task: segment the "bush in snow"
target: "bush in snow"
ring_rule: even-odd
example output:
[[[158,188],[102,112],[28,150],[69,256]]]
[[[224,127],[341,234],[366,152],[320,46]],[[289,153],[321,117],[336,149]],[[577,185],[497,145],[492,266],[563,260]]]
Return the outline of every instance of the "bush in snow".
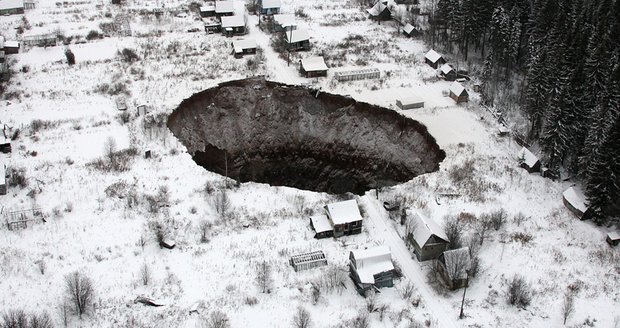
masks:
[[[509,304],[524,308],[530,304],[532,295],[531,287],[525,280],[522,276],[518,275],[514,275],[510,281],[508,281],[506,293],[507,300]]]
[[[85,274],[79,271],[74,271],[64,276],[65,289],[65,293],[68,302],[74,306],[75,313],[81,317],[85,312],[86,314],[89,305],[91,304],[94,292],[94,288],[92,280]]]
[[[64,52],[67,60],[67,63],[70,65],[74,65],[75,63],[75,56],[71,49],[67,47]]]
[[[446,216],[444,219],[444,231],[450,242],[448,248],[451,249],[457,249],[463,246],[461,240],[463,232],[463,225],[461,221],[455,216]]]
[[[495,230],[497,230],[501,229],[507,220],[507,214],[505,210],[501,209],[496,211],[495,211],[490,214],[490,218],[492,226]]]
[[[9,171],[9,186],[14,187],[19,186],[20,188],[24,188],[28,186],[28,182],[26,176],[26,169],[22,167],[18,168],[10,167],[8,171]]]
[[[119,53],[120,56],[122,61],[129,63],[136,61],[139,61],[140,59],[135,50],[127,48],[123,48]]]
[[[152,278],[152,272],[151,268],[148,263],[144,262],[139,271],[140,280],[144,286],[146,286],[151,282]]]
[[[270,293],[271,289],[271,285],[273,284],[272,272],[272,268],[271,264],[263,260],[257,265],[256,272],[256,281],[263,294],[264,293]]]
[[[201,243],[205,243],[209,241],[209,237],[208,236],[210,231],[212,227],[212,223],[205,219],[204,219],[200,221],[199,225],[200,237],[200,241]]]
[[[296,328],[308,328],[311,326],[312,322],[310,314],[304,307],[300,306],[299,306],[293,318],[293,326]]]
[[[229,328],[230,326],[229,319],[226,313],[223,312],[219,310],[214,310],[209,316],[209,317],[204,319],[202,327],[207,328]]]
[[[20,309],[13,309],[7,311],[3,313],[0,323],[0,328],[53,328],[54,326],[53,322],[49,314],[45,312],[41,313],[35,313],[27,314],[24,310]]]

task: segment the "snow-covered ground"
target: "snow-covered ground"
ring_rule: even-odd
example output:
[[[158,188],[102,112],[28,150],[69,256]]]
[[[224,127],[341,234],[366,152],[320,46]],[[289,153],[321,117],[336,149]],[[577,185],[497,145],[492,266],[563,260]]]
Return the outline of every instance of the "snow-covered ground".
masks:
[[[287,263],[292,254],[323,249],[331,266],[345,271],[350,250],[388,244],[404,276],[391,288],[382,289],[377,302],[389,306],[384,318],[377,312],[369,313],[370,327],[409,327],[415,324],[437,327],[562,327],[562,303],[567,286],[577,289],[574,312],[566,322],[571,326],[619,327],[620,321],[620,251],[604,244],[605,228],[577,220],[562,204],[561,194],[571,183],[557,183],[519,169],[515,155],[520,147],[505,137],[498,137],[492,117],[477,107],[475,92],[470,103],[457,105],[442,94],[449,84],[435,79],[435,71],[422,62],[428,47],[423,42],[398,35],[395,24],[370,22],[361,8],[348,1],[283,0],[283,11],[290,14],[301,8],[308,16],[297,20],[310,31],[313,50],[294,54],[290,67],[268,46],[270,37],[257,27],[258,17],[248,15],[249,35],[257,40],[264,61],[256,65],[250,62],[256,57],[232,58],[229,37],[187,31],[199,24],[194,13],[185,18],[175,17],[187,3],[165,2],[170,11],[158,20],[145,9],[162,6],[156,1],[131,1],[121,8],[97,1],[68,2],[64,6],[50,0],[42,0],[25,14],[33,32],[60,28],[66,36],[86,34],[121,13],[129,16],[134,37],[113,36],[69,46],[76,58],[76,65],[67,66],[63,46],[23,49],[20,54],[6,56],[14,72],[0,106],[0,121],[21,130],[10,154],[0,154],[0,158],[8,167],[25,169],[28,186],[10,188],[8,194],[0,197],[2,212],[40,207],[48,220],[14,232],[0,227],[0,310],[48,311],[58,327],[63,325],[61,311],[65,274],[77,270],[90,276],[95,284],[95,306],[84,318],[70,317],[70,327],[194,327],[215,309],[228,314],[232,327],[290,327],[298,304],[309,310],[315,327],[348,326],[347,321],[367,312],[365,299],[357,294],[347,276],[345,286],[331,289],[323,285],[318,302],[312,300],[312,284],[320,285],[329,269],[323,268],[296,273]],[[317,212],[336,196],[254,183],[227,188],[220,176],[198,167],[160,121],[157,113],[170,113],[184,98],[220,82],[262,74],[277,82],[311,85],[391,109],[397,98],[413,94],[425,99],[425,108],[401,112],[425,124],[447,156],[437,171],[379,192],[379,200],[369,195],[358,198],[366,216],[364,233],[336,240],[314,240],[307,212]],[[429,278],[429,262],[418,263],[403,243],[404,228],[390,219],[380,203],[398,197],[441,224],[447,215],[469,218],[503,208],[509,217],[502,229],[489,231],[480,250],[481,270],[467,288],[464,319],[458,319],[463,291],[448,292]],[[122,172],[104,172],[95,165],[112,138],[118,150],[135,146],[138,154],[130,159],[130,169]],[[329,64],[343,65],[330,71],[327,78],[304,79],[297,72],[297,59],[324,52]],[[518,273],[533,287],[532,303],[525,310],[506,304],[506,282]],[[334,70],[359,67],[362,62],[382,70],[382,79],[339,83],[332,78]],[[204,191],[207,184],[226,190],[231,200],[231,219],[222,220],[213,207],[215,196]],[[257,263],[266,261],[273,266],[271,293],[262,293],[255,281]],[[158,247],[151,227],[156,221],[168,228],[178,247],[169,250]],[[7,39],[15,38],[15,28],[24,22],[17,16],[2,16],[0,26]],[[149,210],[147,198],[155,197],[164,187],[170,206]],[[124,124],[114,103],[118,97],[126,98],[132,115]],[[337,46],[349,35],[364,36],[357,50]],[[159,300],[165,305],[154,309],[132,301],[140,295]],[[135,197],[137,204],[110,194],[113,185]],[[153,109],[147,118],[137,116],[135,105],[146,102]],[[210,222],[209,242],[200,242],[200,222]],[[134,50],[140,60],[125,62],[119,54],[125,48]],[[140,270],[146,263],[153,275],[148,285],[142,284]],[[403,299],[400,292],[410,282],[416,287],[413,298]],[[474,233],[476,218],[464,223],[465,239]],[[467,178],[458,181],[452,176],[467,163]],[[33,132],[31,121],[41,119],[43,127]],[[456,198],[437,198],[438,193],[458,193]],[[243,1],[234,1],[238,14],[243,12]],[[115,96],[106,91],[119,85],[120,91]],[[152,159],[142,156],[147,149],[153,152]],[[198,315],[188,312],[198,302]],[[411,302],[419,297],[421,303],[415,307]],[[377,51],[365,51],[370,45]]]

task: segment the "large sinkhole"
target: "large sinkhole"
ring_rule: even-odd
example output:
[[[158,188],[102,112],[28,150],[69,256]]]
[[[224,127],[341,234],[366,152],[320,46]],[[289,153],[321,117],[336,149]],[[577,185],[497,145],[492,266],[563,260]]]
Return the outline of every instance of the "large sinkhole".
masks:
[[[222,83],[217,87],[200,92],[183,101],[169,117],[168,126],[175,136],[186,146],[196,163],[211,171],[245,182],[251,181],[337,194],[349,192],[360,194],[372,188],[389,186],[407,181],[418,175],[436,170],[445,156],[425,126],[394,111],[355,101],[349,97],[330,94],[302,87],[270,82],[259,78]]]

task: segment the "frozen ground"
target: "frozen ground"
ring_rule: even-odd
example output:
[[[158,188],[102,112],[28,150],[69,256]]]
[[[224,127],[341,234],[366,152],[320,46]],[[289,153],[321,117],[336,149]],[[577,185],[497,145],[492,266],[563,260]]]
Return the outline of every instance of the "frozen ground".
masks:
[[[134,37],[112,37],[69,46],[76,56],[76,66],[66,65],[63,47],[32,48],[8,57],[14,73],[0,108],[0,120],[21,130],[10,155],[0,154],[0,158],[11,168],[24,168],[29,186],[12,188],[0,200],[2,211],[42,207],[48,223],[38,223],[18,232],[0,228],[0,310],[49,311],[58,326],[62,325],[59,307],[63,298],[63,275],[76,270],[87,273],[95,283],[95,309],[80,320],[72,316],[70,327],[194,327],[215,308],[228,314],[232,327],[289,327],[297,304],[309,310],[316,327],[333,327],[366,312],[366,301],[357,295],[347,277],[345,288],[322,287],[320,299],[313,305],[311,286],[324,279],[327,268],[295,273],[287,261],[295,253],[322,249],[332,265],[345,271],[349,250],[382,244],[389,245],[405,277],[378,295],[378,303],[389,305],[384,319],[376,312],[369,314],[370,327],[408,327],[417,324],[439,327],[562,327],[561,302],[569,284],[578,287],[574,312],[567,320],[569,326],[618,327],[620,320],[619,287],[619,251],[604,244],[605,229],[576,219],[562,204],[561,192],[571,184],[553,182],[517,168],[515,155],[519,147],[508,139],[497,137],[491,117],[476,106],[476,94],[468,105],[456,105],[441,93],[449,84],[434,78],[435,72],[421,60],[428,47],[418,40],[404,39],[392,24],[378,24],[365,20],[361,8],[344,1],[284,1],[283,10],[291,14],[302,7],[308,17],[299,21],[310,30],[314,54],[324,53],[342,69],[355,67],[359,62],[382,69],[383,79],[340,84],[331,78],[303,79],[297,73],[296,60],[310,53],[296,53],[290,67],[269,46],[269,37],[256,27],[257,16],[248,16],[250,32],[262,49],[261,64],[250,63],[253,57],[234,59],[230,54],[230,38],[186,31],[196,26],[193,13],[186,18],[174,17],[185,3],[165,2],[171,12],[158,20],[139,11],[159,4],[153,1],[132,1],[123,9],[93,1],[71,2],[59,7],[51,0],[40,0],[37,8],[24,14],[34,31],[61,28],[66,35],[84,35],[122,12],[130,17]],[[426,108],[402,113],[424,123],[448,155],[439,171],[380,192],[379,201],[368,195],[358,198],[366,214],[366,229],[361,235],[335,240],[314,240],[308,224],[307,211],[317,212],[335,196],[252,183],[226,189],[223,178],[196,166],[181,146],[162,124],[160,113],[170,113],[182,99],[222,81],[261,74],[279,82],[316,85],[326,91],[350,95],[361,101],[389,107],[403,94],[415,93],[425,98]],[[458,320],[462,291],[448,292],[429,279],[429,265],[412,260],[402,241],[403,228],[388,217],[380,202],[402,196],[408,205],[442,223],[445,215],[473,216],[504,208],[509,219],[500,231],[490,230],[480,250],[481,269],[467,290],[464,319]],[[104,155],[104,145],[111,136],[119,150],[134,146],[138,151],[126,172],[104,172],[92,163]],[[515,274],[522,274],[534,291],[531,305],[521,310],[506,303],[504,283]],[[206,183],[229,191],[232,218],[221,221],[213,206],[215,196],[204,192]],[[255,282],[256,264],[266,260],[272,264],[274,281],[270,293],[262,293]],[[337,44],[351,33],[365,36],[364,45],[377,45],[377,52],[343,51]],[[172,250],[160,249],[149,226],[155,221],[167,227],[178,246]],[[8,40],[22,21],[18,16],[2,16],[0,26]],[[132,114],[128,122],[123,124],[114,102],[118,96],[125,96]],[[120,184],[137,200],[129,207],[127,199],[110,196],[110,186]],[[168,206],[150,210],[147,199],[155,197],[164,186]],[[132,303],[138,294],[156,299],[166,306],[154,308]],[[212,223],[208,242],[200,242],[199,223],[204,220]],[[128,63],[117,53],[125,48],[134,49],[140,60]],[[146,118],[136,116],[135,105],[146,102],[154,109]],[[145,262],[152,272],[152,280],[145,287],[139,273]],[[410,281],[417,287],[412,299],[403,299],[400,292]],[[467,177],[459,181],[453,174],[466,164]],[[30,128],[34,119],[48,122],[36,132]],[[464,226],[466,237],[474,232],[475,219]],[[126,86],[117,96],[105,91],[117,85]],[[447,191],[461,196],[449,199],[436,196]],[[199,315],[187,312],[198,301]],[[142,157],[147,148],[155,154],[149,160]],[[242,12],[244,3],[235,0],[236,10]],[[419,306],[411,305],[417,296],[422,300]],[[530,236],[524,243],[514,236]]]

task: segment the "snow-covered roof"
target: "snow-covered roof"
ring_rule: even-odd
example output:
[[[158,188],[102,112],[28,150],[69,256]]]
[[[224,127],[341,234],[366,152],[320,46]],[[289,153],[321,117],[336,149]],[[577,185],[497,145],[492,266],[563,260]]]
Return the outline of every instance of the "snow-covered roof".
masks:
[[[200,9],[201,12],[212,12],[216,10],[216,9],[215,5],[208,5],[204,6],[201,6]]]
[[[355,199],[339,202],[326,205],[327,214],[330,218],[333,224],[336,225],[354,222],[357,221],[361,221],[362,219],[357,202]],[[322,63],[322,57],[313,57],[311,58],[306,58],[306,60],[320,58]],[[304,64],[304,70],[306,67]],[[326,65],[324,69],[327,69]]]
[[[403,106],[407,106],[416,104],[423,103],[424,101],[421,97],[417,96],[410,96],[406,97],[400,98],[398,100]]]
[[[449,242],[448,238],[441,227],[432,219],[423,217],[421,214],[415,211],[412,211],[413,221],[414,226],[413,237],[417,244],[421,247],[423,247],[433,235],[434,235],[443,240]]]
[[[315,215],[317,216],[312,216],[310,217],[311,221],[316,233],[319,233],[333,230],[333,229],[326,215]]]
[[[468,247],[464,247],[458,249],[445,251],[443,254],[443,258],[446,270],[448,275],[450,279],[467,279],[467,272],[471,267],[471,260]]]
[[[262,0],[262,8],[266,9],[269,8],[280,8],[281,6],[281,1],[279,0]]]
[[[6,168],[4,163],[0,163],[0,185],[4,185],[6,180]]]
[[[407,23],[403,29],[404,32],[408,34],[410,34],[414,29],[414,27],[410,24],[408,22],[408,25]]]
[[[311,57],[305,58],[301,60],[301,64],[306,72],[320,71],[324,71],[328,70],[328,69],[322,56],[318,56],[316,57]],[[348,221],[351,222],[353,221]]]
[[[297,26],[295,18],[295,16],[290,14],[277,14],[272,16],[277,25],[279,25],[283,27],[293,26]]]
[[[460,96],[465,92],[465,87],[461,84],[458,82],[453,82],[450,86],[450,91],[455,94],[455,95]]]
[[[236,15],[232,16],[225,16],[221,17],[221,24],[222,28],[235,27],[245,26],[245,21],[243,16],[239,15]]]
[[[4,47],[17,48],[19,48],[19,42],[15,40],[9,40],[4,42]]]
[[[425,58],[429,60],[434,63],[436,63],[442,56],[438,53],[432,49],[426,53]]]
[[[4,48],[4,44],[5,40],[3,36],[0,36],[0,49]]]
[[[6,10],[18,8],[23,8],[24,6],[24,1],[22,0],[0,0],[0,10]]]
[[[529,167],[532,167],[536,165],[536,164],[539,160],[535,155],[526,148],[522,147],[518,154],[518,158],[523,160],[523,163]]]
[[[216,13],[227,13],[234,12],[234,5],[233,1],[216,1],[215,4],[215,9]]]
[[[287,42],[295,43],[298,42],[302,41],[309,40],[309,34],[307,30],[305,29],[296,29],[285,33]]]
[[[612,240],[616,240],[620,239],[620,233],[619,233],[616,231],[612,231],[607,234],[608,238],[610,238]]]
[[[234,40],[232,43],[235,53],[239,53],[246,49],[251,49],[256,48],[257,44],[255,39],[243,39],[239,40]]]
[[[375,284],[374,275],[395,269],[391,259],[391,253],[389,247],[385,246],[380,246],[363,250],[355,250],[351,252],[355,261],[355,268],[362,283]]]
[[[583,213],[587,211],[588,207],[586,199],[581,190],[576,187],[571,187],[563,192],[564,199],[568,202],[575,208]]]
[[[453,71],[453,69],[450,65],[446,63],[447,64],[443,64],[440,68],[440,70],[444,75],[450,73],[448,72]]]
[[[368,13],[373,16],[378,16],[381,12],[387,8],[387,6],[381,2],[377,2],[372,8],[368,9],[367,10]]]

